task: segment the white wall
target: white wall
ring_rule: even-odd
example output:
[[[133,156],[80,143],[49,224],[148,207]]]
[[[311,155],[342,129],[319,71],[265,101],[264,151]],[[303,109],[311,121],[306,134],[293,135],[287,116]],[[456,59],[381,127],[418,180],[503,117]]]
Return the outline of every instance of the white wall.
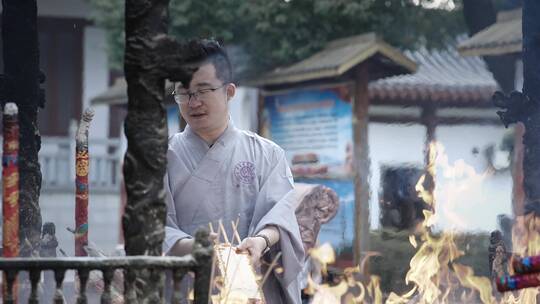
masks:
[[[511,214],[511,206],[512,180],[509,172],[492,175],[480,176],[486,171],[487,163],[482,151],[491,144],[499,146],[506,131],[504,127],[468,125],[464,126],[441,126],[437,128],[436,135],[437,140],[444,146],[450,168],[454,167],[462,160],[466,165],[457,177],[452,177],[443,174],[443,166],[437,166],[437,187],[436,194],[438,198],[436,209],[438,213],[438,226],[442,228],[449,228],[490,231],[496,228],[496,216],[503,213]],[[371,227],[376,229],[379,225],[379,198],[381,167],[386,165],[411,164],[421,168],[423,164],[423,152],[425,137],[425,128],[420,125],[391,125],[376,123],[370,123],[369,128],[369,139],[371,162],[370,188],[371,192],[370,207]],[[474,148],[478,149],[480,153],[473,153]]]
[[[107,60],[105,32],[101,29],[93,26],[87,26],[84,32],[84,57],[83,80],[83,110],[90,106],[90,100],[97,95],[102,93],[107,90],[109,81],[108,60]],[[90,138],[107,138],[109,130],[109,107],[105,105],[94,106],[95,115],[90,127],[89,134]]]
[[[38,10],[38,16],[47,17],[58,17],[81,18],[88,19],[91,15],[91,10],[88,1],[82,0],[37,0]],[[0,12],[3,5],[0,2]]]
[[[491,144],[499,147],[506,132],[510,132],[503,127],[489,126],[458,126],[450,127],[438,127],[437,137],[444,145],[450,164],[456,164],[461,158],[468,166],[454,177],[439,177],[443,189],[439,192],[440,222],[443,227],[454,227],[458,229],[479,230],[493,231],[497,228],[496,216],[500,214],[506,214],[511,215],[512,189],[512,179],[509,171],[481,176],[486,173],[487,163],[482,151]],[[473,148],[477,148],[481,153],[472,153]]]
[[[38,16],[59,17],[84,18],[86,19],[89,18],[91,14],[91,10],[88,1],[80,0],[38,0]]]
[[[231,116],[235,124],[235,126],[241,129],[248,130],[255,132],[257,128],[257,120],[258,98],[258,91],[255,89],[244,87],[240,87],[236,89],[236,93],[230,104],[230,110]]]
[[[516,63],[515,80],[514,82],[515,90],[520,91],[522,91],[524,82],[524,77],[523,62],[521,59],[519,61],[518,59]]]
[[[423,168],[423,152],[425,133],[425,128],[420,125],[407,125],[401,124],[392,125],[376,123],[370,123],[368,132],[369,152],[371,162],[370,169],[370,189],[371,193],[370,202],[370,223],[372,228],[379,228],[379,214],[380,214],[378,193],[380,188],[381,170],[382,166],[390,166],[405,165]]]

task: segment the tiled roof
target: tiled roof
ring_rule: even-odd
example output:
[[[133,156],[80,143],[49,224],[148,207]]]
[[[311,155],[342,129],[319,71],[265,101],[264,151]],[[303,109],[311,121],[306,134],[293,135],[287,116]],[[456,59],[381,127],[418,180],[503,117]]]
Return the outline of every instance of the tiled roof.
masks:
[[[374,102],[380,101],[400,104],[403,100],[419,102],[423,101],[434,102],[466,103],[489,104],[494,91],[499,87],[481,57],[461,57],[454,48],[442,51],[430,51],[423,49],[415,52],[404,52],[407,56],[418,63],[418,70],[415,74],[391,77],[378,80],[369,84],[369,93]]]
[[[377,54],[381,54],[387,60],[383,60],[384,64],[392,67],[398,71],[392,75],[414,72],[416,68],[415,63],[405,56],[399,51],[384,42],[373,33],[372,33],[335,40],[328,43],[324,49],[308,58],[288,67],[277,69],[265,75],[261,78],[249,83],[249,85],[259,86],[280,85],[340,76],[358,64]]]
[[[500,55],[510,53],[519,53],[522,49],[522,9],[517,9],[515,10],[502,12],[498,15],[496,23],[479,32],[469,39],[461,43],[458,48],[461,55],[469,56]]]
[[[446,102],[467,105],[490,105],[491,96],[498,88],[496,82],[481,58],[477,57],[461,57],[455,49],[450,48],[443,51],[429,51],[425,49],[413,52],[407,51],[400,55],[409,61],[418,63],[417,73],[384,78],[369,83],[369,89],[370,97],[374,103],[381,102],[400,104],[406,101],[415,103],[428,102]],[[107,91],[91,100],[93,104],[107,104],[111,105],[127,103],[125,79],[121,78]],[[328,65],[313,61],[312,67],[318,66],[321,70],[328,69]],[[327,63],[333,60],[323,60],[325,57],[316,57]],[[339,62],[347,62],[340,58]],[[298,67],[293,70],[300,71]],[[299,66],[306,67],[308,64]]]
[[[127,84],[125,78],[117,78],[112,86],[110,87],[104,92],[95,97],[90,102],[95,105],[100,104],[116,105],[127,104]]]

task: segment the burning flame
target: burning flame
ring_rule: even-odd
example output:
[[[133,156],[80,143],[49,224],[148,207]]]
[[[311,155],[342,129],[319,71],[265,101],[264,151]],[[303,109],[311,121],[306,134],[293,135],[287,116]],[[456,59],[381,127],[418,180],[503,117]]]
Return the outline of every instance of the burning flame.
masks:
[[[405,282],[412,287],[407,293],[400,295],[393,292],[386,297],[386,304],[417,303],[536,303],[536,297],[539,292],[539,288],[530,288],[517,292],[501,294],[493,291],[491,279],[475,275],[471,267],[457,263],[457,259],[465,255],[465,252],[459,249],[455,241],[455,235],[449,227],[437,233],[434,226],[441,224],[441,217],[435,211],[443,213],[453,224],[462,225],[458,214],[454,214],[448,206],[459,201],[470,188],[478,188],[491,171],[479,174],[462,160],[450,164],[442,146],[438,143],[434,142],[429,145],[427,171],[419,180],[416,187],[419,196],[430,206],[430,210],[424,210],[424,220],[416,229],[414,234],[409,236],[409,243],[418,250],[410,261],[410,268],[405,277]],[[383,303],[383,294],[380,288],[380,278],[370,275],[367,280],[359,278],[360,267],[345,269],[343,280],[333,287],[326,284],[319,285],[309,279],[308,284],[314,294],[313,303]],[[518,218],[513,231],[513,251],[517,254],[524,256],[536,255],[540,253],[540,218],[531,215]],[[328,256],[315,252],[312,257],[325,266],[334,260],[323,257]],[[441,184],[436,184],[436,169],[440,170]],[[435,207],[439,197],[443,205]],[[330,252],[326,244],[323,252]],[[356,295],[352,291],[356,288]]]
[[[322,269],[322,273],[325,274],[327,273],[327,265],[335,262],[335,253],[332,247],[329,243],[326,243],[321,246],[314,248],[310,250],[310,256],[321,263]]]
[[[530,214],[523,216],[518,216],[512,232],[512,236],[513,250],[516,254],[523,256],[527,256],[536,255],[540,254],[540,218],[533,215],[535,214]]]
[[[442,219],[431,210],[435,210],[436,199],[440,197],[445,200],[441,207],[447,211],[447,207],[458,200],[462,192],[475,185],[479,185],[489,173],[478,174],[461,159],[451,165],[441,144],[432,142],[429,147],[427,172],[419,180],[416,186],[417,194],[433,209],[424,211],[425,218],[421,226],[417,231],[420,236],[421,244],[417,244],[416,237],[411,236],[410,240],[413,247],[419,249],[410,261],[410,268],[405,279],[407,284],[413,284],[411,291],[401,296],[392,293],[386,303],[406,303],[412,300],[418,303],[467,303],[480,301],[484,303],[496,303],[492,288],[490,278],[475,276],[472,268],[455,262],[457,259],[465,254],[456,244],[453,233],[449,230],[434,234],[433,227]],[[437,174],[436,169],[442,169],[441,175],[443,179],[452,181],[441,187],[435,184]],[[449,217],[452,223],[459,223],[459,216],[454,215]],[[444,212],[446,216],[453,214],[450,212]]]

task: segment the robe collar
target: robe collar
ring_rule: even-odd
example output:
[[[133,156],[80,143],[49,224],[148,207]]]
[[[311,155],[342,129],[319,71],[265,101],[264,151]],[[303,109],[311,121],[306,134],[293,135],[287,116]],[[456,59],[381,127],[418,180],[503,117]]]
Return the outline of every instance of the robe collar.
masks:
[[[220,135],[212,145],[210,145],[203,139],[197,134],[194,131],[189,125],[186,125],[185,130],[186,136],[191,140],[197,143],[199,147],[206,151],[217,145],[222,145],[220,146],[225,147],[233,142],[232,140],[238,131],[233,122],[232,118],[229,117],[229,121],[227,127],[224,132]]]

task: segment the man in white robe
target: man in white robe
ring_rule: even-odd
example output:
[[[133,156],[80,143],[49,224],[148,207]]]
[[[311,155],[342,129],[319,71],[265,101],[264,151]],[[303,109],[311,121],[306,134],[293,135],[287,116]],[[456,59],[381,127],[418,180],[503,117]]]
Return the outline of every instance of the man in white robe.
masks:
[[[263,290],[267,303],[300,303],[300,288],[298,284],[298,275],[301,271],[304,252],[294,210],[293,179],[282,149],[274,143],[255,134],[237,129],[230,119],[228,103],[235,93],[235,86],[232,82],[230,63],[226,54],[216,41],[202,40],[191,45],[194,52],[190,65],[193,72],[183,81],[175,85],[175,99],[187,124],[185,131],[174,135],[169,140],[167,173],[165,183],[167,210],[166,237],[164,243],[164,253],[171,255],[182,255],[191,252],[194,234],[197,229],[208,228],[210,222],[216,228],[219,220],[223,222],[228,235],[232,236],[232,222],[239,220],[237,229],[242,242],[238,248],[248,251],[254,264],[259,264],[261,259],[269,261],[279,252],[283,253],[278,263],[280,271],[274,271],[266,281]]]

